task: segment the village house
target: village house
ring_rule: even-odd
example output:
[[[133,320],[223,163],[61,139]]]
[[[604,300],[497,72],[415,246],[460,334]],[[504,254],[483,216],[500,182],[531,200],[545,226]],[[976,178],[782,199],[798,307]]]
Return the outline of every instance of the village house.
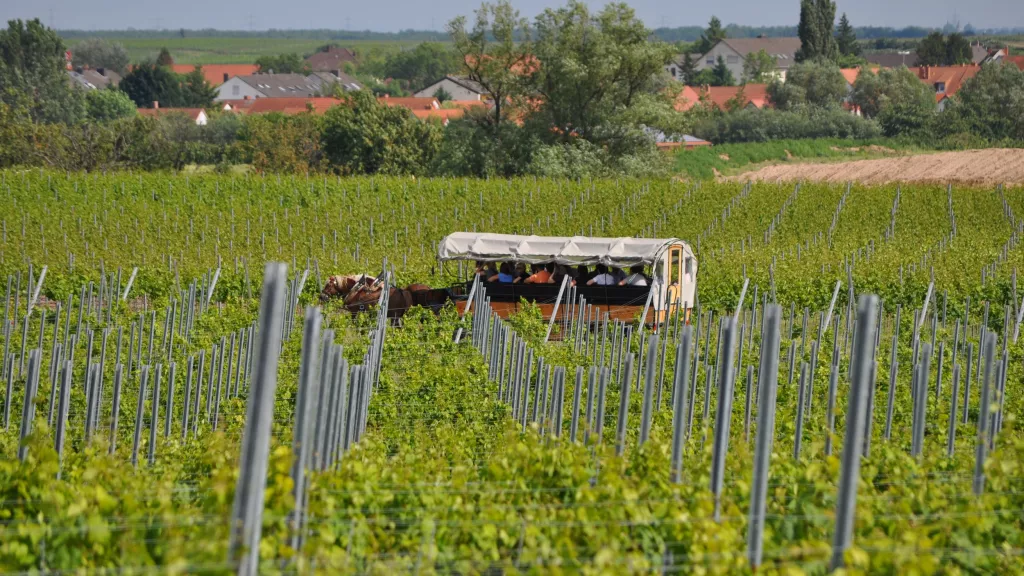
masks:
[[[158,101],[153,101],[153,108],[139,108],[138,113],[143,116],[156,117],[175,115],[181,115],[186,117],[193,121],[197,126],[205,126],[208,122],[208,117],[205,110],[201,108],[160,108]]]
[[[94,69],[80,67],[67,71],[68,76],[73,85],[80,88],[88,90],[104,89],[110,86],[117,86],[121,80],[121,76],[113,71],[102,67]]]
[[[909,69],[923,82],[934,88],[938,111],[944,110],[950,98],[955,95],[967,80],[975,76],[981,68],[977,65],[963,65],[946,67],[928,66],[914,67]]]
[[[329,72],[340,76],[345,70],[345,64],[355,64],[356,60],[356,55],[351,49],[337,46],[329,46],[325,49],[321,50],[307,57],[305,60],[313,72]]]
[[[201,66],[202,73],[207,82],[212,86],[216,87],[221,85],[236,76],[247,76],[257,73],[258,67],[252,64],[207,64]],[[175,73],[184,75],[192,72],[196,66],[189,64],[174,64],[171,68]]]
[[[316,115],[323,115],[329,108],[341,104],[341,100],[331,97],[283,97],[279,98],[264,98],[233,100],[227,100],[221,101],[220,110],[244,114],[258,114],[275,112],[287,115],[299,114],[305,112],[310,112]]]
[[[763,109],[769,105],[766,84],[747,84],[743,86],[705,86],[697,87],[685,86],[676,99],[674,105],[675,110],[681,112],[687,111],[698,105],[702,104],[724,110],[728,109],[732,103],[741,109],[752,108]]]
[[[486,92],[481,85],[467,78],[458,76],[447,75],[417,92],[413,95],[419,97],[434,97],[437,92],[442,89],[449,94],[452,100],[467,101],[471,100],[478,101],[482,101],[486,96]]]
[[[315,73],[307,76],[299,74],[256,74],[233,77],[219,87],[215,101],[267,98],[305,98],[325,95],[332,93],[335,83],[345,91],[358,90],[362,88],[355,80],[347,76],[341,77],[328,73]]]
[[[748,55],[764,50],[776,61],[775,73],[783,82],[789,68],[796,63],[795,56],[801,45],[800,38],[729,38],[718,41],[705,55],[691,55],[696,71],[714,68],[720,55],[723,59],[726,66],[738,82],[743,78],[743,64]],[[684,56],[680,55],[664,69],[676,80],[682,80],[681,72]]]

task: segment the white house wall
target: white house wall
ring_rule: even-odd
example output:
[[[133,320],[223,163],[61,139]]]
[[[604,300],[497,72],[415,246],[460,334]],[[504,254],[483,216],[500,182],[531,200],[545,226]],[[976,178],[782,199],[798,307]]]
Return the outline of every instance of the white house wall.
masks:
[[[743,57],[724,42],[719,42],[706,54],[699,57],[699,60],[695,60],[695,66],[697,71],[714,68],[717,63],[718,56],[722,56],[725,60],[727,66],[737,82],[741,81],[743,74],[743,66],[744,62]]]
[[[241,100],[247,97],[251,99],[260,98],[266,95],[241,80],[236,76],[217,87],[217,94],[214,101],[233,100]]]
[[[446,78],[445,78],[415,93],[414,96],[419,97],[433,97],[439,88],[442,88],[451,95],[453,100],[481,100],[480,94]]]

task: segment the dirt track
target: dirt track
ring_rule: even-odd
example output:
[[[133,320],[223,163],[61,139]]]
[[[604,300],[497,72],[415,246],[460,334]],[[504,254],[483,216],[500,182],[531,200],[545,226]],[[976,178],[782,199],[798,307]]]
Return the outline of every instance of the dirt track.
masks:
[[[852,181],[867,184],[877,184],[897,181],[903,182],[953,183],[992,186],[999,184],[1012,185],[1024,185],[1024,149],[986,149],[956,152],[946,152],[831,163],[790,163],[768,166],[752,171],[725,178],[730,181],[792,181],[801,180],[835,182]]]

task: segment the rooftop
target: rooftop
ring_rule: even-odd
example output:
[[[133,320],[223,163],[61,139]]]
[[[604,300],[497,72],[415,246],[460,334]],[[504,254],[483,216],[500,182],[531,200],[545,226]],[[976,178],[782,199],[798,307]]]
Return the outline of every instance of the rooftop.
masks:
[[[206,65],[201,65],[203,75],[207,82],[216,87],[233,77],[238,76],[247,76],[257,73],[257,66],[250,64],[208,64]],[[196,66],[189,64],[174,64],[171,69],[176,73],[181,74],[187,74],[193,71]]]
[[[743,86],[719,87],[708,86],[696,87],[686,86],[677,97],[674,106],[677,111],[686,111],[703,102],[723,110],[727,107],[727,103],[736,98],[742,87],[744,100],[743,108],[751,104],[758,108],[763,108],[768,105],[768,100],[766,88],[767,84],[747,84]]]
[[[238,76],[238,79],[261,92],[267,97],[275,98],[282,97],[311,97],[319,95],[321,91],[322,80],[314,76],[304,76],[300,74],[254,74],[245,76]]]

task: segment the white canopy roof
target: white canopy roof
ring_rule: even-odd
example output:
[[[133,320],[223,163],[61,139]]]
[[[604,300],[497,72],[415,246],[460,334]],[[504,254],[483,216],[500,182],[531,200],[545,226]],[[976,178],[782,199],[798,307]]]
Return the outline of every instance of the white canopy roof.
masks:
[[[684,257],[694,258],[694,254],[686,243],[676,238],[654,239],[625,237],[613,238],[523,236],[504,234],[458,232],[448,235],[438,246],[438,256],[441,261],[454,260],[473,260],[492,261],[513,260],[531,263],[553,262],[566,265],[594,265],[599,263],[611,266],[626,267],[636,264],[652,265],[659,261],[669,246],[678,245],[683,246]]]

